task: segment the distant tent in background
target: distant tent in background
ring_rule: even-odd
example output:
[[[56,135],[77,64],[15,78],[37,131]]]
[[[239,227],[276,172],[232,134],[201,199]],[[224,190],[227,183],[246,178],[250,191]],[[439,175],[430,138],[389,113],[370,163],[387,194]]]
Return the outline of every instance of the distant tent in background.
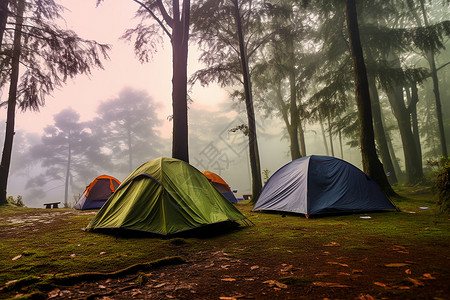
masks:
[[[333,157],[312,155],[295,160],[285,165],[272,175],[263,188],[253,210],[279,211],[305,214],[307,216],[320,214],[377,211],[397,208],[386,197],[378,185],[362,171],[348,162]]]
[[[212,172],[208,171],[202,171],[202,172],[216,189],[224,195],[229,201],[233,203],[237,203],[237,199],[235,197],[228,184],[218,175]]]
[[[87,226],[88,229],[118,228],[149,232],[164,235],[169,235],[221,222],[245,220],[244,216],[212,186],[204,175],[194,167],[183,161],[176,159],[163,157],[148,162],[142,165],[130,174]]]
[[[97,209],[102,207],[106,201],[117,188],[120,184],[120,181],[113,177],[108,175],[101,175],[94,179],[86,188],[84,192],[80,198],[77,202],[73,208],[81,210],[92,209]]]

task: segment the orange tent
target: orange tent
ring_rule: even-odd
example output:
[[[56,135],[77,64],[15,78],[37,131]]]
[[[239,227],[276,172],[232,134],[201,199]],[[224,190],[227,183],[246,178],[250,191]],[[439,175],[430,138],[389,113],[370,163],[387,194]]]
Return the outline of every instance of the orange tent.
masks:
[[[233,203],[237,203],[237,199],[234,196],[234,195],[229,186],[220,176],[212,172],[208,171],[202,171],[202,172],[216,189],[220,191],[229,201]]]
[[[108,175],[101,175],[94,179],[86,188],[84,192],[74,207],[76,209],[84,210],[85,209],[94,209],[101,208],[106,201],[115,191],[120,184],[120,181],[113,177]]]

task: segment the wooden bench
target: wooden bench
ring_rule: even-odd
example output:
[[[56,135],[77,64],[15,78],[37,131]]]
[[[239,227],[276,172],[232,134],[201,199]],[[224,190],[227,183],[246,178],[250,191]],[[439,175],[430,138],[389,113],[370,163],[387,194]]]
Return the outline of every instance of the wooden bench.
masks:
[[[44,205],[46,209],[54,208],[58,208],[58,204],[62,203],[60,202],[54,202],[52,203],[45,203]]]

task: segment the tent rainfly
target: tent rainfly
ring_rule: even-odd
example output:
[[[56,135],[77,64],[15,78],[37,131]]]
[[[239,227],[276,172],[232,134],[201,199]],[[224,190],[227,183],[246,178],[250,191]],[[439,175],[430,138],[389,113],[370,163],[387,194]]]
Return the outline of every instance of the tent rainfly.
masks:
[[[187,163],[178,159],[162,157],[148,162],[140,166],[127,177],[88,225],[87,228],[93,230],[103,228],[121,228],[149,232],[164,235],[168,235],[219,222],[244,220],[245,218],[224,196],[213,187],[202,173]]]
[[[377,211],[396,208],[384,194],[378,185],[362,171],[353,165],[343,160],[333,157],[312,155],[295,160],[285,165],[272,175],[263,188],[253,210],[289,212],[305,214],[307,216],[320,214]]]
[[[220,192],[232,203],[237,203],[237,199],[235,197],[228,184],[218,175],[212,172],[208,171],[202,171],[202,172],[215,188]]]
[[[80,198],[75,205],[74,208],[79,210],[94,209],[98,209],[102,207],[106,201],[114,192],[120,184],[120,181],[113,177],[108,175],[101,175],[96,178],[88,185]]]

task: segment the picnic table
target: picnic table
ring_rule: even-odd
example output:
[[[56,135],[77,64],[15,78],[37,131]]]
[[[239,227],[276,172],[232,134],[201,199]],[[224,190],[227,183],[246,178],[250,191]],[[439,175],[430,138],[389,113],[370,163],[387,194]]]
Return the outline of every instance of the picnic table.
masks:
[[[58,204],[62,203],[60,202],[53,202],[51,203],[45,203],[44,205],[46,209],[54,208],[58,208]]]

